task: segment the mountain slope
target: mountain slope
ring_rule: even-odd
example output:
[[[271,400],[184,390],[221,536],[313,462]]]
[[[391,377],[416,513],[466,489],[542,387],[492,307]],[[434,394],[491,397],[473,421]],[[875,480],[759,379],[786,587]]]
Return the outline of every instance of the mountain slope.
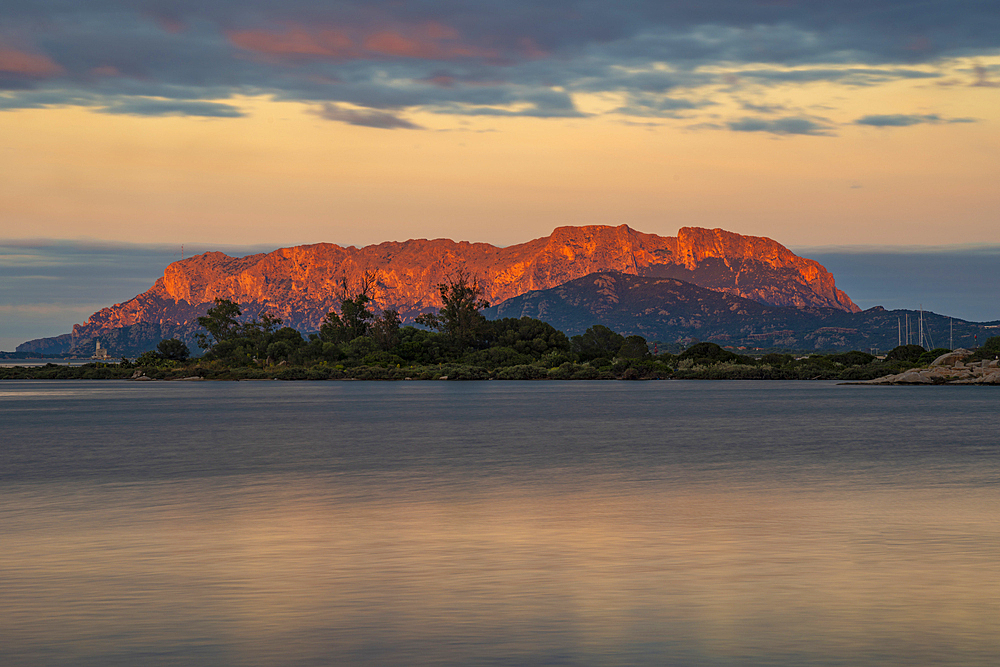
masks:
[[[594,324],[601,324],[621,333],[643,335],[647,340],[668,343],[684,343],[694,339],[750,348],[782,347],[796,349],[891,349],[899,343],[899,324],[909,316],[915,329],[917,314],[910,311],[887,311],[879,307],[860,312],[849,312],[828,308],[795,308],[767,305],[740,297],[710,290],[672,278],[642,277],[613,272],[598,272],[550,289],[530,292],[508,300],[487,310],[486,315],[491,318],[527,316],[544,320],[571,336],[581,333]],[[980,341],[998,332],[998,323],[975,323],[953,320],[955,344],[972,346],[976,334]],[[924,312],[924,326],[934,344],[948,346],[952,318]]]
[[[78,347],[121,327],[156,325],[161,333],[184,330],[218,297],[236,301],[252,314],[267,310],[300,330],[317,330],[325,314],[338,306],[338,286],[343,276],[355,284],[364,271],[378,272],[374,298],[379,307],[398,309],[405,321],[441,305],[436,286],[461,269],[479,278],[487,299],[494,304],[533,290],[548,289],[594,272],[610,270],[633,275],[677,278],[713,290],[773,305],[829,308],[849,312],[859,310],[847,295],[836,288],[833,276],[814,260],[801,258],[770,238],[744,236],[719,229],[681,228],[676,238],[645,234],[623,226],[558,227],[550,236],[504,248],[482,243],[457,242],[445,239],[390,242],[360,248],[323,244],[293,247],[236,259],[215,251],[171,263],[151,289],[128,301],[96,312],[85,324],[73,326],[73,345]],[[48,345],[45,339],[29,343],[36,347]]]

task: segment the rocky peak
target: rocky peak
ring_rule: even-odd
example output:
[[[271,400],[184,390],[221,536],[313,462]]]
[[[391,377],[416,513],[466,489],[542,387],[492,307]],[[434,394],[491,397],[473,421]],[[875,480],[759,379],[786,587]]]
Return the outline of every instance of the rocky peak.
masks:
[[[213,251],[167,265],[163,276],[147,292],[94,314],[85,324],[74,327],[74,337],[91,336],[104,329],[150,322],[165,324],[193,322],[217,297],[237,301],[253,314],[265,310],[304,330],[317,329],[326,313],[338,306],[337,295],[340,278],[356,279],[364,270],[377,272],[375,300],[379,307],[396,309],[407,319],[442,305],[436,286],[461,269],[479,278],[486,299],[495,304],[532,290],[550,288],[601,270],[641,276],[673,277],[710,289],[774,305],[833,308],[853,312],[859,310],[844,293],[836,289],[833,276],[815,261],[801,258],[771,239],[738,235],[721,229],[681,228],[676,238],[638,232],[625,225],[607,226],[557,227],[550,236],[503,248],[481,243],[419,239],[355,248],[326,243],[293,247],[237,258]]]
[[[690,270],[694,270],[701,262],[708,258],[717,258],[726,261],[733,259],[751,259],[775,267],[784,267],[808,260],[798,257],[782,245],[766,237],[745,236],[717,228],[713,229],[684,227],[679,230],[676,242],[678,259]]]

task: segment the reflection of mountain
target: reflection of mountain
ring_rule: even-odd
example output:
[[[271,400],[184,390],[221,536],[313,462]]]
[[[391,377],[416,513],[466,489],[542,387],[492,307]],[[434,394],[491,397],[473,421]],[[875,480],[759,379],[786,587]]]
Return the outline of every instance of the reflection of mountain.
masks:
[[[170,264],[151,289],[126,302],[103,309],[73,330],[72,345],[79,347],[99,336],[113,350],[120,350],[109,337],[115,337],[130,350],[147,338],[190,333],[194,321],[218,296],[238,302],[250,313],[272,312],[289,325],[306,331],[317,330],[324,315],[337,306],[337,287],[342,277],[354,283],[364,271],[377,271],[376,303],[399,310],[405,320],[441,305],[436,286],[460,269],[479,277],[487,298],[494,304],[532,290],[548,289],[596,271],[615,271],[632,275],[677,278],[713,290],[772,305],[829,308],[850,313],[859,310],[846,294],[836,288],[833,276],[815,261],[798,257],[773,239],[743,236],[718,229],[682,228],[676,238],[639,233],[625,226],[559,227],[550,236],[506,248],[442,239],[384,243],[360,248],[323,244],[293,247],[241,258],[210,252]],[[67,349],[66,343],[45,339],[24,344],[39,351],[47,347]],[[114,331],[131,326],[127,333]]]
[[[887,311],[878,307],[861,312],[850,312],[829,308],[799,308],[772,306],[729,294],[721,293],[675,279],[640,277],[611,272],[598,272],[551,289],[530,292],[508,300],[485,311],[490,318],[529,316],[544,320],[570,335],[580,334],[593,324],[602,324],[620,333],[643,335],[647,340],[674,343],[695,339],[751,348],[784,347],[798,349],[891,349],[897,345],[900,318],[910,317],[915,326],[916,314],[911,311]],[[972,346],[975,333],[982,340],[991,335],[1000,335],[999,323],[980,324],[954,320],[955,344]],[[950,317],[924,312],[924,326],[938,346],[948,346]]]

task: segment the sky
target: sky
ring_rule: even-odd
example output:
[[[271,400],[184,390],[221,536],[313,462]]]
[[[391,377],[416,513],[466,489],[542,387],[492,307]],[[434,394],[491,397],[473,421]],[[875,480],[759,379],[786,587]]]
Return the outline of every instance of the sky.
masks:
[[[0,254],[0,350],[31,325],[30,307],[71,325],[105,304],[107,283],[125,286],[133,258],[155,278],[180,246],[209,249],[288,246],[319,241],[358,246],[389,240],[443,237],[508,245],[547,235],[557,225],[625,224],[644,232],[673,236],[681,226],[714,227],[773,238],[792,248],[825,249],[835,258],[834,275],[854,300],[908,300],[895,277],[858,258],[900,261],[921,276],[934,251],[950,259],[963,286],[993,269],[1000,240],[1000,6],[993,0],[797,0],[515,1],[145,0],[7,0],[0,7],[0,245],[35,250]],[[80,266],[72,317],[52,297],[53,273],[23,269],[54,254],[92,259],[96,248],[118,260]]]

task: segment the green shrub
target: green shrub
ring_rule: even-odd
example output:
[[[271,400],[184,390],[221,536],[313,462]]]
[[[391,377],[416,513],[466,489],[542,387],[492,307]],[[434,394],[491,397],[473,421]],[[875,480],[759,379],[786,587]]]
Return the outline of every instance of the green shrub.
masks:
[[[774,367],[780,367],[785,366],[793,362],[794,358],[791,354],[769,353],[762,356],[759,360],[761,364],[765,364]]]
[[[645,358],[651,356],[648,347],[647,341],[642,336],[634,335],[629,335],[624,341],[617,353],[617,357],[628,358]]]
[[[753,364],[754,360],[748,357],[743,356],[724,349],[717,344],[709,342],[701,342],[693,345],[679,355],[678,359],[682,361],[689,359],[693,360],[695,364],[708,365],[714,363],[727,362],[743,364]]]
[[[497,379],[502,380],[535,380],[547,378],[547,371],[535,365],[519,365],[515,366],[501,368],[495,371],[493,376]]]
[[[549,369],[547,375],[549,379],[558,380],[567,380],[572,379],[574,372],[574,365],[569,362],[565,362],[557,367]]]
[[[862,366],[872,363],[875,359],[874,355],[859,351],[852,351],[837,354],[829,355],[828,359],[833,362],[847,367]]]
[[[446,375],[449,380],[484,380],[489,378],[490,374],[488,370],[479,366],[454,365],[450,365],[443,368],[442,376]]]
[[[572,337],[572,349],[578,356],[581,361],[587,361],[603,357],[612,357],[617,355],[625,341],[623,336],[602,325],[594,325],[586,330],[584,334]]]
[[[977,361],[990,359],[994,359],[1000,357],[1000,337],[991,337],[984,342],[966,361]]]
[[[406,365],[408,362],[398,355],[379,350],[366,355],[362,360],[362,364],[368,366],[380,366],[385,368],[389,368],[399,366]]]
[[[926,351],[922,346],[911,344],[899,346],[888,352],[884,361],[901,361],[913,363],[917,363],[922,354]]]
[[[519,352],[512,347],[493,347],[470,353],[462,357],[462,363],[466,365],[473,365],[491,368],[529,364],[536,360],[533,356]]]

